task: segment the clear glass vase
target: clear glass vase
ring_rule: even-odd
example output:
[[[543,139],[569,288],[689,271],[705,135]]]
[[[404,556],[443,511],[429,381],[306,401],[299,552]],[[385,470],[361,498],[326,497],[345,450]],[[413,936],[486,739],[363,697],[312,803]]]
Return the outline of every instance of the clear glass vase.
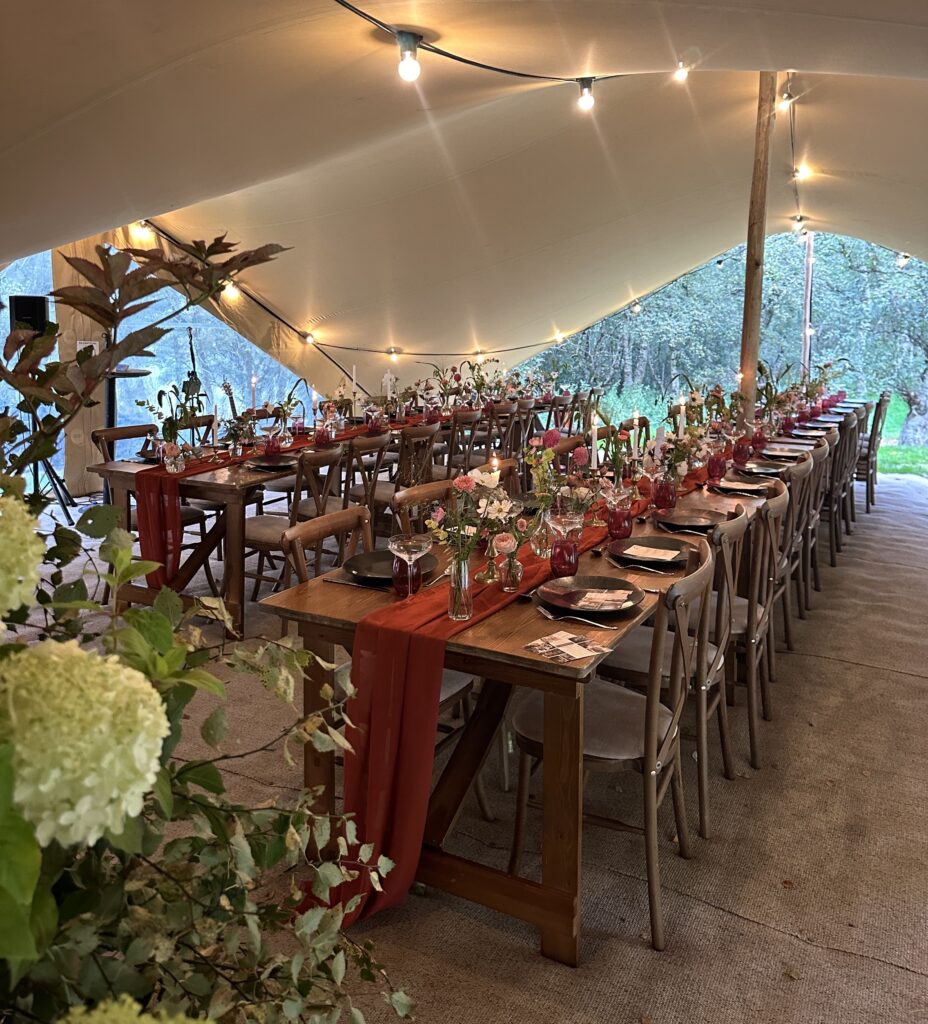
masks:
[[[185,468],[185,460],[182,454],[175,456],[165,456],[164,461],[164,467],[168,473],[176,474],[183,472]]]
[[[545,518],[542,515],[539,519],[538,524],[530,540],[531,549],[536,556],[540,558],[546,559],[550,557],[552,542],[552,532]]]
[[[499,575],[500,589],[504,592],[512,593],[517,592],[521,583],[524,573],[524,568],[521,562],[514,556],[506,557],[499,568]]]
[[[469,566],[466,558],[453,557],[450,566],[449,583],[448,616],[451,620],[462,621],[469,620],[473,615],[473,596],[471,592],[471,583]]]

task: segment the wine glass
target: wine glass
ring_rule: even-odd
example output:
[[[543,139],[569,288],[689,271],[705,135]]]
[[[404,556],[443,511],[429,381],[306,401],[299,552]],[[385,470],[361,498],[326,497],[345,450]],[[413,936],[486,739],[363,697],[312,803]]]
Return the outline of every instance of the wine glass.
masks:
[[[394,555],[393,579],[395,589],[399,594],[404,568],[406,579],[406,600],[410,599],[419,588],[421,581],[421,572],[416,565],[419,559],[431,549],[433,541],[431,535],[427,533],[399,534],[391,536],[388,543],[389,549]]]
[[[583,514],[575,512],[552,512],[547,513],[547,520],[555,534],[550,557],[552,573],[556,578],[576,575],[579,557],[578,540],[583,527]]]

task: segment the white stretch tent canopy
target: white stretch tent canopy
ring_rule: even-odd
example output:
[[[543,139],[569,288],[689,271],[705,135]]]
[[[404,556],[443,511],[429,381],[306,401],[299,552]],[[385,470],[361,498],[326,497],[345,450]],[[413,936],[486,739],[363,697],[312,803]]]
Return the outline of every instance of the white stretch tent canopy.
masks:
[[[71,4],[6,0],[0,18],[6,53],[0,65],[0,262],[147,217],[182,240],[225,232],[248,247],[272,241],[293,247],[273,264],[249,272],[243,283],[320,344],[308,347],[294,331],[277,340],[273,354],[326,390],[353,364],[371,391],[388,365],[406,382],[423,372],[415,360],[451,362],[482,349],[511,365],[564,334],[572,333],[745,238],[759,69],[794,70],[795,150],[785,116],[775,128],[767,231],[785,231],[796,210],[791,171],[805,161],[815,174],[797,187],[809,228],[856,235],[928,259],[928,4],[921,0],[679,0],[663,3],[650,0],[371,0],[360,5],[377,18],[474,60],[549,76],[629,75],[596,84],[594,111],[577,110],[577,86],[503,76],[421,52],[422,76],[414,85],[399,80],[393,38],[331,0],[160,0],[156,5],[103,0]],[[685,83],[672,80],[679,59],[694,67]],[[402,351],[397,366],[386,362],[391,345]]]

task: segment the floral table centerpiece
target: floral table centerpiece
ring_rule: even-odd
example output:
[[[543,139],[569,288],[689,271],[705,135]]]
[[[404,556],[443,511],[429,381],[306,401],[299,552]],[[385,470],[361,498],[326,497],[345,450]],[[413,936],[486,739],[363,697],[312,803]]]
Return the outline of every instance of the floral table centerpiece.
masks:
[[[426,523],[437,542],[448,548],[451,561],[448,617],[458,620],[468,620],[473,614],[473,601],[470,584],[469,560],[481,539],[488,541],[488,552],[494,536],[505,529],[510,520],[522,509],[499,485],[499,471],[485,472],[475,468],[467,474],[456,477],[452,482],[452,500],[445,505],[436,505]]]

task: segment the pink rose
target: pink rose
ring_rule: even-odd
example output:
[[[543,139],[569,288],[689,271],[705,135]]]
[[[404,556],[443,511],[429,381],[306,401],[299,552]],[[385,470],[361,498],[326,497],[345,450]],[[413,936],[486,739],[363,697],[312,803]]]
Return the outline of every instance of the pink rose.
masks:
[[[163,450],[165,457],[174,458],[180,454],[181,449],[176,443],[170,442],[164,445]]]
[[[462,375],[459,373],[453,373],[453,378],[455,382],[460,382],[462,379]]]
[[[518,546],[515,538],[510,532],[503,532],[496,535],[495,540],[495,549],[498,554],[508,555],[514,553]]]
[[[431,518],[436,524],[440,524],[446,516],[446,512],[444,508],[439,506],[433,510]]]
[[[543,434],[542,441],[545,448],[553,449],[555,447],[559,444],[562,438],[559,430],[553,428],[548,430]]]
[[[590,453],[588,447],[581,446],[573,450],[572,456],[574,463],[577,467],[584,467],[589,463],[590,457]]]
[[[543,442],[541,438],[537,437],[532,437],[529,442],[529,446],[534,448],[541,447]]]
[[[524,518],[519,518],[516,523],[516,527],[519,532],[523,533],[527,530],[528,526],[528,521]]]
[[[452,482],[452,487],[460,492],[470,493],[474,491],[477,485],[476,481],[471,477],[465,474],[457,477]]]

